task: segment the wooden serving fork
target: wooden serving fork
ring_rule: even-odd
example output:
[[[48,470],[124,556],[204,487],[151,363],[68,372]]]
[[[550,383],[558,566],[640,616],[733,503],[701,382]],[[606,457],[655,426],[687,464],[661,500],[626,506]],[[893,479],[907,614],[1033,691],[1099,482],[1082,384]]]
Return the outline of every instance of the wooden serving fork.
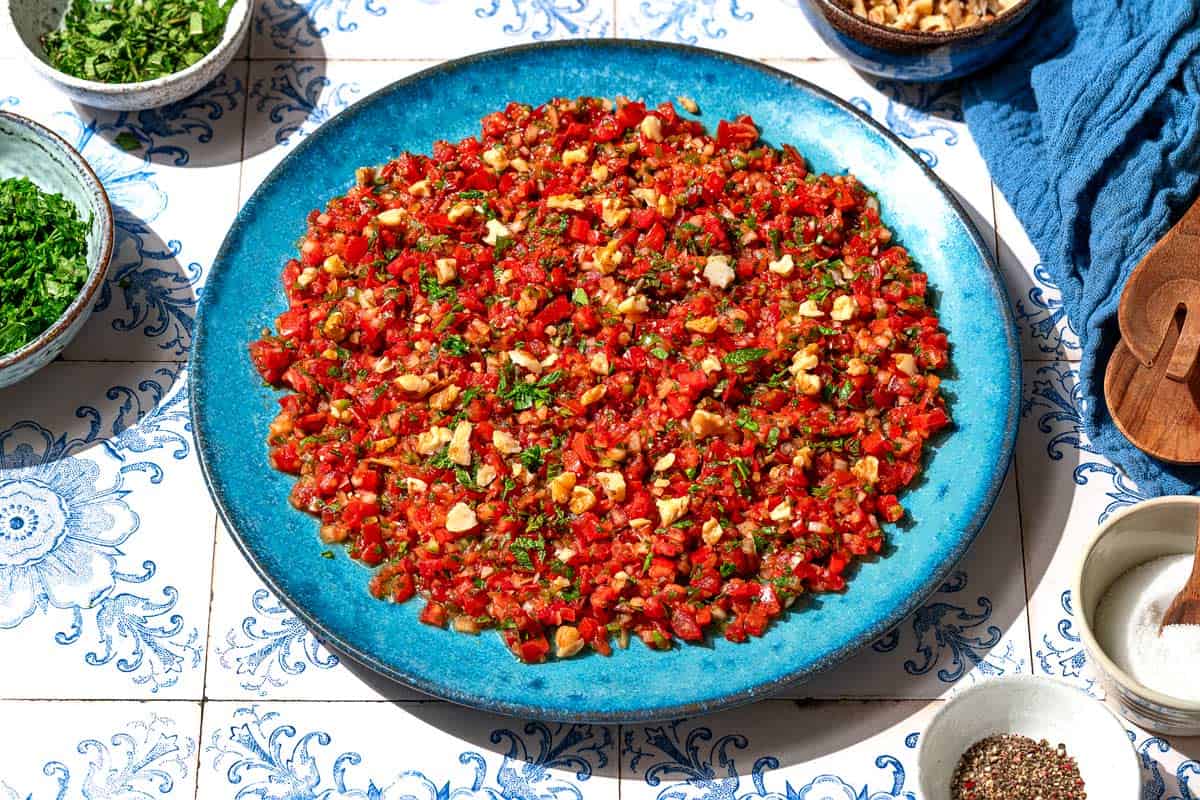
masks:
[[[1152,456],[1165,461],[1186,464],[1200,463],[1200,341],[1200,198],[1171,230],[1156,244],[1134,270],[1122,294],[1117,313],[1121,338],[1108,364],[1104,384],[1105,398],[1115,424],[1135,446]]]

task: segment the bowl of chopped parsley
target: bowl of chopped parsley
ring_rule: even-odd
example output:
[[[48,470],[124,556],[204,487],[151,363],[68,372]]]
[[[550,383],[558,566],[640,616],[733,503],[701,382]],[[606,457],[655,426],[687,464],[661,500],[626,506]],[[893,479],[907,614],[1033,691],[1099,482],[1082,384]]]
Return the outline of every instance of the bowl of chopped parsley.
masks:
[[[33,68],[65,94],[83,105],[120,110],[140,110],[173,103],[200,90],[226,67],[245,39],[251,16],[251,0],[9,0],[9,18]]]
[[[81,328],[91,312],[106,273],[113,246],[113,217],[108,198],[99,180],[80,154],[52,131],[19,115],[0,111],[0,388],[24,379],[57,356]]]

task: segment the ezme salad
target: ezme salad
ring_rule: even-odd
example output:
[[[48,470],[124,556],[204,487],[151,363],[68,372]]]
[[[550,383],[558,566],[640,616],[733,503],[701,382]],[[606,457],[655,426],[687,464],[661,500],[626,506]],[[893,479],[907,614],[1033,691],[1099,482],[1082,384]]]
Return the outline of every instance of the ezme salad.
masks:
[[[515,103],[484,118],[480,137],[434,144],[431,156],[406,153],[378,168],[360,168],[354,188],[311,215],[298,254],[282,271],[290,307],[250,350],[264,380],[288,390],[268,437],[272,465],[297,477],[291,502],[321,519],[320,537],[377,570],[369,583],[375,596],[400,602],[421,595],[423,622],[470,634],[495,627],[517,658],[530,663],[625,645],[632,634],[654,649],[703,640],[710,631],[736,642],[760,635],[801,594],[842,590],[850,563],[884,547],[882,524],[904,516],[896,493],[917,476],[926,440],[949,423],[936,372],[947,365],[947,339],[927,301],[927,280],[882,223],[875,197],[851,175],[813,174],[793,146],[767,147],[750,116],[718,123],[715,137],[671,105],[584,98],[532,107]]]

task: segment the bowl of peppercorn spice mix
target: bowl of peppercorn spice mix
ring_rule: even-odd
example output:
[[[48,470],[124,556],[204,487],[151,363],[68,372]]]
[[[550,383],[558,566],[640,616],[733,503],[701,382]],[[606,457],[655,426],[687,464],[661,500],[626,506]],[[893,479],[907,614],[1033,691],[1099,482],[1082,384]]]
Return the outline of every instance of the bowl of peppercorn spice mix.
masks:
[[[106,274],[113,244],[113,215],[103,185],[77,151],[49,129],[18,115],[0,111],[0,388],[24,379],[56,357],[78,332],[90,314]]]
[[[921,736],[918,754],[918,778],[921,797],[928,800],[1136,800],[1141,788],[1138,760],[1123,724],[1104,704],[1065,682],[1037,676],[1012,676],[981,682],[954,695],[935,715]]]
[[[252,14],[252,0],[72,0],[68,4],[50,0],[8,0],[8,23],[13,27],[29,64],[42,77],[73,100],[84,105],[115,110],[140,110],[170,104],[197,92],[216,77],[228,65],[244,41]]]
[[[998,60],[1032,29],[1036,21],[1037,0],[801,0],[800,8],[828,46],[859,70],[891,79],[930,82],[944,81],[964,77]]]

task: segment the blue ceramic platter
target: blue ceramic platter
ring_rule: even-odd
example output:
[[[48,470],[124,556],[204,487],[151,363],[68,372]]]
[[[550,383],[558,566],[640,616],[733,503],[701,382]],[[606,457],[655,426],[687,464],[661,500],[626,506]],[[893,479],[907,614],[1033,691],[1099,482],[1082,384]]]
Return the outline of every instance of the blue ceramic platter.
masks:
[[[191,404],[202,466],[222,517],[259,576],[324,640],[378,673],[451,701],[510,714],[563,720],[624,721],[676,718],[752,701],[835,664],[894,626],[933,592],[971,543],[988,516],[1009,464],[1016,432],[1021,367],[1007,297],[987,249],[952,195],[909,149],[869,118],[821,89],[757,63],[692,48],[611,40],[534,45],[493,52],[438,66],[379,91],[327,123],[284,160],[245,205],[225,239],[201,299],[191,366]],[[404,150],[428,151],[433,141],[477,135],[481,117],[513,100],[537,104],[556,96],[621,95],[656,103],[683,95],[695,98],[710,129],[719,119],[750,112],[772,144],[793,143],[820,172],[853,171],[878,194],[885,220],[927,271],[953,348],[954,369],[945,381],[957,430],[939,442],[917,487],[903,497],[912,523],[891,532],[893,552],[860,568],[845,595],[822,595],[774,626],[764,638],[739,646],[723,640],[656,653],[636,642],[609,658],[593,655],[536,666],[520,665],[492,632],[473,638],[418,623],[419,601],[396,606],[375,600],[367,592],[368,569],[343,556],[322,559],[315,521],[286,502],[292,479],[269,468],[263,436],[277,409],[275,392],[263,387],[247,356],[247,346],[286,306],[278,275],[305,230],[305,215],[352,185],[355,167],[380,163]]]

